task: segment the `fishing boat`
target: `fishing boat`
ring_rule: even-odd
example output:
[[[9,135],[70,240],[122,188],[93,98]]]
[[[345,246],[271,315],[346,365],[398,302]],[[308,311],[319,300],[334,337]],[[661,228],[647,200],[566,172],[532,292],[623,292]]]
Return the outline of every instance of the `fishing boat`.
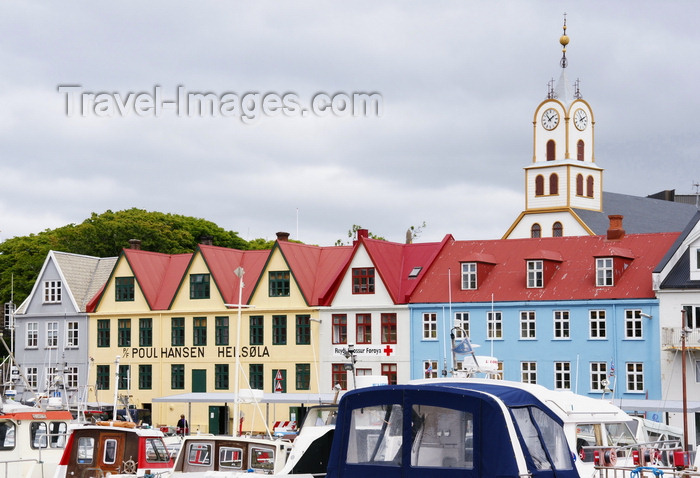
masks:
[[[66,435],[73,416],[67,410],[50,410],[24,405],[10,400],[4,400],[0,408],[0,475],[9,478],[45,478],[53,475],[63,453],[66,442]]]
[[[112,478],[152,476],[165,475],[171,471],[174,462],[163,440],[163,434],[159,429],[137,427],[135,423],[128,421],[110,420],[88,425],[77,425],[71,428],[67,444],[53,478],[101,478],[110,474]]]

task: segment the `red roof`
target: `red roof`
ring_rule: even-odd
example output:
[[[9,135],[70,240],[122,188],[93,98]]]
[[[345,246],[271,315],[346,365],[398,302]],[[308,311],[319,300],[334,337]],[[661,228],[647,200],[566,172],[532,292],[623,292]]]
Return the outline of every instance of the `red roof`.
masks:
[[[246,251],[209,245],[199,245],[198,247],[212,275],[212,278],[220,292],[225,304],[237,304],[239,299],[239,279],[234,272],[239,266],[244,269],[242,297],[242,303],[247,304],[265,264],[270,254],[271,250],[250,250]]]
[[[326,305],[325,298],[329,290],[348,262],[351,256],[353,247],[349,246],[341,246],[323,247],[308,245],[285,241],[277,241],[277,245],[283,255],[298,286],[308,306]]]
[[[172,255],[135,249],[124,249],[123,253],[134,274],[135,279],[144,295],[151,310],[168,310],[172,300],[180,285],[183,276],[194,254],[188,253]]]
[[[547,238],[472,241],[451,241],[447,244],[422,278],[411,297],[411,303],[445,303],[449,301],[462,302],[520,301],[653,298],[652,271],[677,237],[679,233],[629,234],[619,240],[610,241],[604,236],[586,236]],[[613,286],[596,287],[595,257],[621,256],[633,259]],[[495,258],[495,264],[485,280],[477,276],[478,289],[474,290],[461,290],[461,262],[469,262],[479,254],[486,254]],[[545,280],[544,288],[527,288],[526,260],[539,259],[559,261],[553,275]],[[448,276],[451,284],[448,293]]]

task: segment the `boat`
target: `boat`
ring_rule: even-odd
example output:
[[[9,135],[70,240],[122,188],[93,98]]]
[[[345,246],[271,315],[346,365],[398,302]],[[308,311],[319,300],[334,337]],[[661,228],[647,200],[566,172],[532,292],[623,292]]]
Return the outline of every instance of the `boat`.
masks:
[[[66,435],[73,418],[70,412],[66,410],[52,410],[24,405],[10,399],[4,400],[0,408],[0,475],[9,478],[45,478],[53,475],[63,453],[66,442]]]
[[[163,434],[159,429],[137,427],[135,423],[130,421],[110,420],[99,421],[94,424],[75,425],[71,428],[65,449],[53,478],[100,478],[111,475],[112,478],[168,475],[172,469],[174,461],[163,439]]]
[[[204,434],[184,436],[172,473],[170,478],[204,478],[224,477],[232,478],[238,475],[254,473],[280,476],[306,474],[325,475],[335,427],[335,419],[337,415],[337,405],[322,405],[310,407],[298,432],[291,441],[287,436],[272,438],[245,436],[213,435]]]

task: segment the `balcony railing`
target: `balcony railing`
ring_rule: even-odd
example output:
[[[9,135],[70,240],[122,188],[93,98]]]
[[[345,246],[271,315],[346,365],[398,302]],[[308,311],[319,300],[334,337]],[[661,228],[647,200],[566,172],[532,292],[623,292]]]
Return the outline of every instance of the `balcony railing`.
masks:
[[[662,349],[667,350],[681,349],[681,327],[663,327],[662,332],[661,343]],[[700,329],[695,328],[693,329],[687,329],[686,338],[685,340],[687,349],[693,349],[700,350]]]

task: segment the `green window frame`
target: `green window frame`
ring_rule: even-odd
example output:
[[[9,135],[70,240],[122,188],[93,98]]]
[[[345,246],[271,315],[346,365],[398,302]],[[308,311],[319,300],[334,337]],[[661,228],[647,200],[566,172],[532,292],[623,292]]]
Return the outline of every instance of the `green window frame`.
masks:
[[[185,321],[184,317],[172,317],[171,320],[171,345],[175,347],[176,346],[185,346]]]
[[[229,364],[215,364],[215,389],[220,390],[229,390]]]
[[[184,364],[171,364],[171,389],[176,390],[184,390],[185,386],[185,368]]]
[[[118,347],[131,347],[131,319],[118,319]]]
[[[273,315],[272,318],[273,345],[287,345],[287,315]]]
[[[218,345],[225,346],[229,345],[229,316],[221,316],[219,317],[215,317],[215,344]]]
[[[264,388],[264,368],[263,364],[249,364],[249,376],[250,386],[252,389],[263,390]]]
[[[139,347],[152,347],[153,343],[153,322],[152,318],[139,318]]]
[[[97,347],[110,347],[110,326],[111,324],[109,319],[97,319]]]
[[[296,345],[309,345],[311,341],[310,315],[306,314],[301,315],[297,315],[295,320],[296,324]]]
[[[290,297],[290,271],[270,271],[268,275],[269,289],[269,297]]]
[[[311,369],[310,364],[307,363],[303,364],[296,364],[296,390],[310,390],[310,379]]]
[[[130,375],[130,365],[119,365],[119,369],[118,390],[125,390],[129,389]]]
[[[148,390],[152,389],[152,365],[148,364],[139,364],[139,374],[138,383],[139,389],[144,390]]]
[[[134,301],[134,277],[133,276],[129,277],[115,277],[115,301],[119,302],[126,301]]]
[[[193,346],[207,346],[207,317],[193,317]]]
[[[210,298],[210,274],[190,274],[190,299],[206,299]]]
[[[251,316],[249,320],[250,336],[250,345],[263,345],[264,339],[264,316]]]
[[[98,390],[110,390],[110,365],[97,365],[96,370],[96,386]]]

